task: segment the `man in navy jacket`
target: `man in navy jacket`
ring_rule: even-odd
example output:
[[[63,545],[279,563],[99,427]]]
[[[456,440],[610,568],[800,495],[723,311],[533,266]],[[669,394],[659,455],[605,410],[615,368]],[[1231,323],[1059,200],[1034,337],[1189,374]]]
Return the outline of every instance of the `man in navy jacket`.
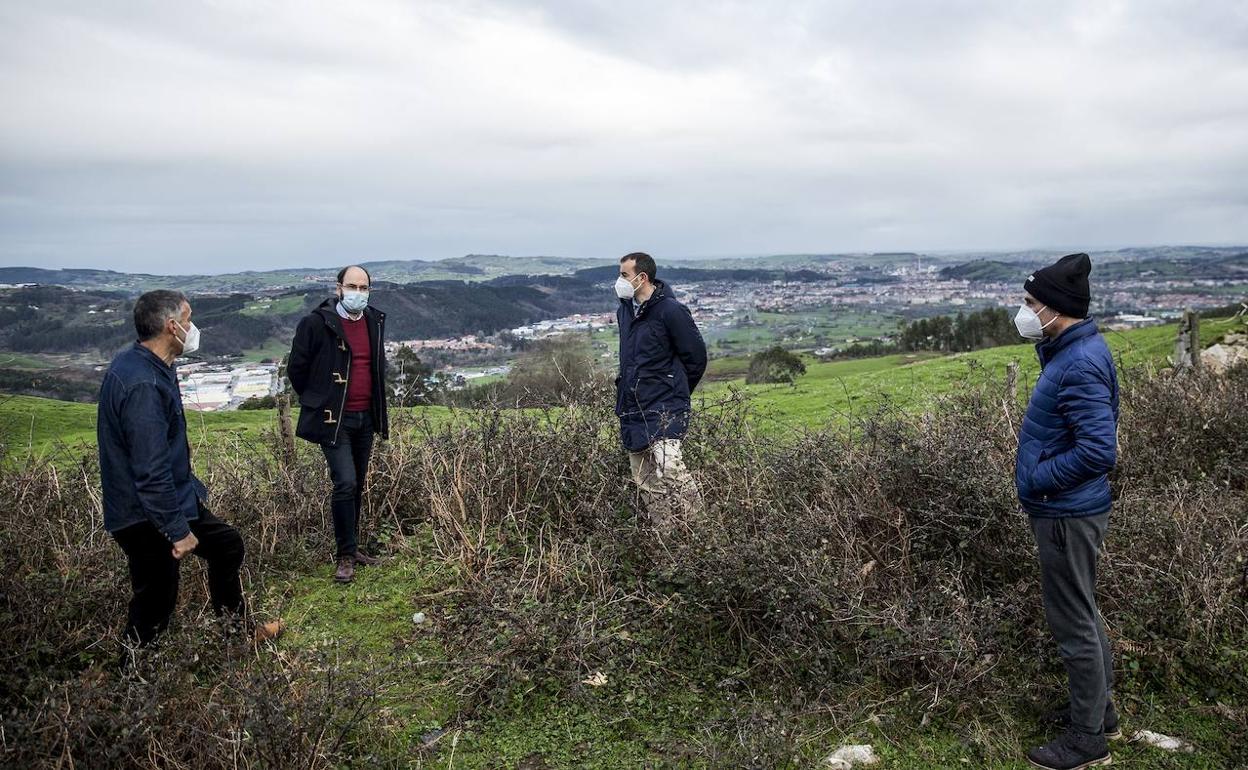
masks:
[[[104,524],[127,557],[133,592],[124,637],[131,646],[148,646],[167,627],[177,602],[180,560],[193,553],[207,562],[210,600],[217,613],[244,619],[245,605],[239,574],[245,550],[240,532],[211,513],[205,505],[207,490],[192,472],[186,425],[174,362],[178,356],[191,353],[198,347],[199,332],[191,320],[191,307],[182,292],[159,290],[143,294],[134,305],[134,322],[139,341],[116,356],[104,377],[98,399],[97,435],[103,497]],[[255,628],[257,641],[274,637],[282,630],[279,621]]]
[[[640,489],[649,517],[661,536],[671,533],[677,513],[687,517],[702,509],[701,493],[683,461],[681,442],[687,431],[691,408],[691,393],[706,371],[707,349],[689,310],[675,299],[669,286],[656,278],[657,268],[652,256],[637,251],[622,258],[615,288],[619,301],[616,318],[620,336],[616,413],[620,420],[622,442],[628,451],[633,480]]]
[[[1070,770],[1111,762],[1106,739],[1122,735],[1111,699],[1113,679],[1111,651],[1095,597],[1097,555],[1107,530],[1111,501],[1108,474],[1116,462],[1119,391],[1112,356],[1093,319],[1088,318],[1090,260],[1086,254],[1072,254],[1026,278],[1026,298],[1015,319],[1021,335],[1035,340],[1042,371],[1034,389],[1020,431],[1015,476],[1018,500],[1029,516],[1039,555],[1045,616],[1059,649],[1069,679],[1069,705],[1053,716],[1067,731],[1050,743],[1032,750],[1027,757],[1035,767]]]

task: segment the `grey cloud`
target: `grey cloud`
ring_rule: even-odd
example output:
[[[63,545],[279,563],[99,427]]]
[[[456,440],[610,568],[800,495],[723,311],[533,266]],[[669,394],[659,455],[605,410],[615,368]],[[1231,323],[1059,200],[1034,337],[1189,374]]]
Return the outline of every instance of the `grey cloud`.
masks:
[[[105,4],[52,0],[0,9],[0,262],[173,271],[170,259],[201,261],[197,270],[336,263],[343,257],[430,258],[473,252],[609,255],[638,246],[673,255],[806,251],[1104,246],[1157,242],[1247,241],[1248,11],[1235,2],[857,3],[636,2],[367,2],[311,6],[233,2]]]

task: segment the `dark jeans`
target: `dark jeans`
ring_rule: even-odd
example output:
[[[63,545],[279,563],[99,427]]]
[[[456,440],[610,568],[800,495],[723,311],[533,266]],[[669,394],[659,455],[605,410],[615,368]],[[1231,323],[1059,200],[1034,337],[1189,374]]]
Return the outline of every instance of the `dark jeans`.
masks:
[[[327,460],[332,481],[331,508],[336,540],[336,558],[340,559],[356,553],[358,546],[358,523],[364,486],[374,439],[374,425],[369,411],[356,412],[346,412],[343,416],[336,445],[322,444],[321,448]]]
[[[168,626],[177,601],[180,562],[172,556],[173,546],[152,523],[141,522],[115,532],[113,536],[126,555],[133,589],[124,636],[127,642],[143,646],[151,644]],[[239,573],[244,557],[244,540],[235,528],[215,516],[201,505],[199,519],[190,523],[190,529],[200,543],[192,553],[207,562],[209,590],[212,606],[218,614],[229,614],[241,617],[245,614],[245,605]]]
[[[1113,675],[1111,649],[1095,598],[1096,559],[1107,529],[1109,513],[1094,516],[1063,518],[1031,517],[1031,525],[1039,551],[1043,599],[1046,618],[1067,672],[1069,684],[1072,727],[1081,732],[1097,734],[1102,731],[1106,705],[1113,687]]]

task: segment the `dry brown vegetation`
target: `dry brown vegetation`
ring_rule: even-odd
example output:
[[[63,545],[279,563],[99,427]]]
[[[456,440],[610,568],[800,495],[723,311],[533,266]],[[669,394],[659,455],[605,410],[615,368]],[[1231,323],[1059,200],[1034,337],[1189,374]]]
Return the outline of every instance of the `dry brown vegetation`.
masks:
[[[783,436],[760,432],[745,403],[730,398],[701,411],[686,452],[705,489],[708,511],[681,535],[661,542],[640,527],[608,404],[601,396],[544,413],[469,412],[446,423],[406,423],[377,455],[370,496],[375,527],[392,539],[423,537],[456,577],[436,633],[449,661],[447,678],[465,715],[502,702],[520,681],[575,690],[587,672],[607,671],[644,689],[698,668],[714,671],[724,692],[780,694],[798,712],[860,713],[845,692],[892,693],[892,708],[915,717],[955,720],[988,719],[1053,663],[1041,614],[1029,531],[1013,497],[1012,468],[1018,407],[992,390],[969,390],[923,415],[884,412],[849,428]],[[0,680],[3,762],[19,767],[325,767],[409,762],[390,753],[376,711],[390,671],[377,670],[341,648],[254,649],[227,638],[205,615],[200,581],[187,579],[181,627],[128,678],[114,673],[115,637],[127,594],[123,558],[100,525],[98,476],[92,459],[29,462],[9,456],[0,475],[0,620],[5,628]],[[1117,499],[1102,571],[1100,598],[1129,686],[1213,690],[1212,699],[1239,709],[1248,688],[1248,369],[1224,377],[1125,376],[1121,461],[1113,482]],[[217,512],[240,527],[249,542],[245,581],[252,596],[265,596],[268,585],[310,571],[327,551],[321,457],[308,451],[288,460],[276,435],[265,443],[222,443],[201,460]],[[749,746],[764,766],[793,747]]]

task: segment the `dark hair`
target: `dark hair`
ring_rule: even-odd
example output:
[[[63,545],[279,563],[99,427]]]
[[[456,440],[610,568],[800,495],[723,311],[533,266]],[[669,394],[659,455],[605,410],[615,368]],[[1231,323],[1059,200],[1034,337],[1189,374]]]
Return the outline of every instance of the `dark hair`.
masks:
[[[143,293],[134,304],[134,326],[140,341],[146,341],[154,338],[162,332],[168,319],[180,316],[182,304],[188,301],[182,292],[174,290],[155,290]]]
[[[371,275],[367,269],[360,265],[349,265],[342,268],[337,275],[337,283],[342,284],[347,271],[353,267],[357,268],[364,272],[369,281],[370,287],[372,282]]]
[[[641,252],[635,252],[626,255],[620,259],[620,263],[631,261],[635,261],[635,269],[636,273],[643,273],[647,275],[649,282],[653,283],[655,279],[657,271],[657,267],[653,258],[648,254]]]

